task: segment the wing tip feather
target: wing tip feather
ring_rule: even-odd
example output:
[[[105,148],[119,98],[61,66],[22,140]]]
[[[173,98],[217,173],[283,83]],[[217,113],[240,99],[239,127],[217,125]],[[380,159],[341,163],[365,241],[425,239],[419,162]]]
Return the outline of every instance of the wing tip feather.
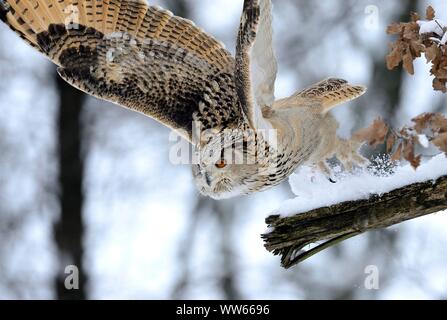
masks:
[[[0,0],[0,20],[4,22],[6,22],[7,17],[6,16],[7,14],[10,10],[10,5],[6,2],[4,0]]]

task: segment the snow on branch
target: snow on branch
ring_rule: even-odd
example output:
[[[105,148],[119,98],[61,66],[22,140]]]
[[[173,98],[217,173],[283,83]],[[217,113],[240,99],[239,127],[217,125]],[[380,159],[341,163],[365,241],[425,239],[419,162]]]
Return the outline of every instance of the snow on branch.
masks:
[[[294,215],[282,216],[278,214],[268,217],[266,221],[270,228],[268,232],[263,235],[266,249],[281,257],[282,267],[289,268],[338,243],[371,230],[384,228],[426,215],[442,211],[447,209],[447,174],[435,180],[416,183],[397,189],[381,195],[375,195],[370,198],[352,201],[348,201],[315,209]],[[311,245],[315,246],[307,251],[303,249]]]

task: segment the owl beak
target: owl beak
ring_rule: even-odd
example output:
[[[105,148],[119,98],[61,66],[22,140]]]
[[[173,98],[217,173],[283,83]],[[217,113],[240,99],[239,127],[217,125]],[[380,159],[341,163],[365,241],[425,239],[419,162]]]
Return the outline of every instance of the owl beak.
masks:
[[[208,186],[211,187],[212,183],[212,180],[209,174],[207,173],[205,173],[205,180]]]

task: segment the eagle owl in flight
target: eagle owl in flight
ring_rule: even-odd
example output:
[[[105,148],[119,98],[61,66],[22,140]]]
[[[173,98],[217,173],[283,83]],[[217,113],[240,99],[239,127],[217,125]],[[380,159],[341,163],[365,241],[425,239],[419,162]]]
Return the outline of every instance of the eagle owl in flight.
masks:
[[[358,154],[359,145],[351,141],[339,139],[336,134],[338,123],[329,113],[333,107],[361,96],[367,90],[361,86],[353,86],[340,79],[327,79],[285,99],[275,101],[274,90],[277,71],[277,63],[272,45],[272,23],[271,0],[244,0],[235,58],[220,43],[188,20],[175,16],[170,12],[156,6],[151,6],[144,0],[0,0],[0,19],[22,38],[56,64],[61,77],[75,87],[89,94],[147,115],[176,131],[193,145],[198,160],[192,165],[194,178],[201,194],[220,199],[257,192],[279,184],[301,165],[309,165],[320,169],[330,177],[331,173],[326,161],[335,156],[348,170],[354,165],[365,163],[365,159]]]

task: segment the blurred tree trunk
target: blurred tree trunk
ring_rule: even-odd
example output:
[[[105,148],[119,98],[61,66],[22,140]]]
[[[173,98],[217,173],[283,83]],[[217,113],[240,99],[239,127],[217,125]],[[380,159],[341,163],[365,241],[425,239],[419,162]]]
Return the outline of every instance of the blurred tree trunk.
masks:
[[[373,59],[372,80],[370,88],[370,97],[380,102],[380,105],[372,105],[372,107],[382,111],[382,117],[393,126],[401,126],[402,124],[398,121],[397,117],[399,113],[399,108],[402,107],[401,103],[403,96],[403,86],[406,74],[403,68],[398,68],[392,71],[388,70],[385,57],[381,55],[375,55],[375,59]],[[372,233],[369,238],[371,248],[377,248],[386,245],[388,251],[397,250],[396,246],[398,239],[395,233],[385,229],[377,233]],[[392,22],[409,21],[411,12],[416,12],[419,8],[420,0],[404,0],[396,11]],[[386,152],[385,145],[374,150],[364,150],[366,156],[373,160],[377,154]],[[362,108],[357,108],[357,110],[362,110]]]
[[[234,259],[234,248],[230,245],[228,241],[235,223],[234,214],[234,204],[231,200],[224,203],[215,201],[209,198],[199,197],[192,209],[189,226],[186,229],[185,235],[179,247],[179,260],[181,261],[182,269],[181,275],[174,286],[172,296],[174,299],[185,298],[185,293],[191,283],[191,276],[189,266],[191,261],[189,253],[194,244],[196,231],[199,227],[200,219],[202,216],[201,211],[204,210],[204,213],[213,216],[218,224],[219,238],[221,265],[221,270],[216,271],[220,275],[218,284],[224,299],[239,299],[240,295],[236,285],[236,269],[233,263]],[[189,0],[164,0],[168,9],[172,10],[174,14],[188,19],[192,19],[191,13],[192,9]]]
[[[54,226],[55,243],[58,250],[60,269],[55,280],[55,286],[58,299],[86,299],[86,291],[85,287],[86,279],[83,260],[83,245],[84,227],[82,214],[84,201],[83,188],[84,161],[81,151],[82,138],[81,115],[85,96],[82,92],[72,87],[56,74],[59,99],[59,109],[57,133],[58,137],[59,185],[60,216]],[[65,273],[65,269],[69,264],[77,267],[79,271],[79,289],[68,290],[65,285],[66,277],[70,275]]]
[[[215,214],[217,215],[217,219],[219,230],[222,272],[220,273],[219,284],[225,300],[236,300],[241,299],[241,295],[237,286],[237,278],[236,276],[238,272],[237,267],[235,263],[236,259],[236,254],[233,242],[228,240],[234,238],[233,231],[236,225],[235,217],[236,215],[235,200],[218,201],[210,200],[208,201],[213,201]]]
[[[376,55],[373,64],[372,76],[373,76],[372,85],[370,89],[371,93],[371,96],[376,97],[381,104],[378,108],[382,107],[382,116],[393,125],[396,125],[396,116],[401,103],[403,83],[406,75],[403,68],[398,68],[392,71],[388,70],[386,65],[385,58],[381,55]],[[419,0],[405,0],[396,12],[395,17],[392,21],[409,21],[410,13],[418,10]]]

